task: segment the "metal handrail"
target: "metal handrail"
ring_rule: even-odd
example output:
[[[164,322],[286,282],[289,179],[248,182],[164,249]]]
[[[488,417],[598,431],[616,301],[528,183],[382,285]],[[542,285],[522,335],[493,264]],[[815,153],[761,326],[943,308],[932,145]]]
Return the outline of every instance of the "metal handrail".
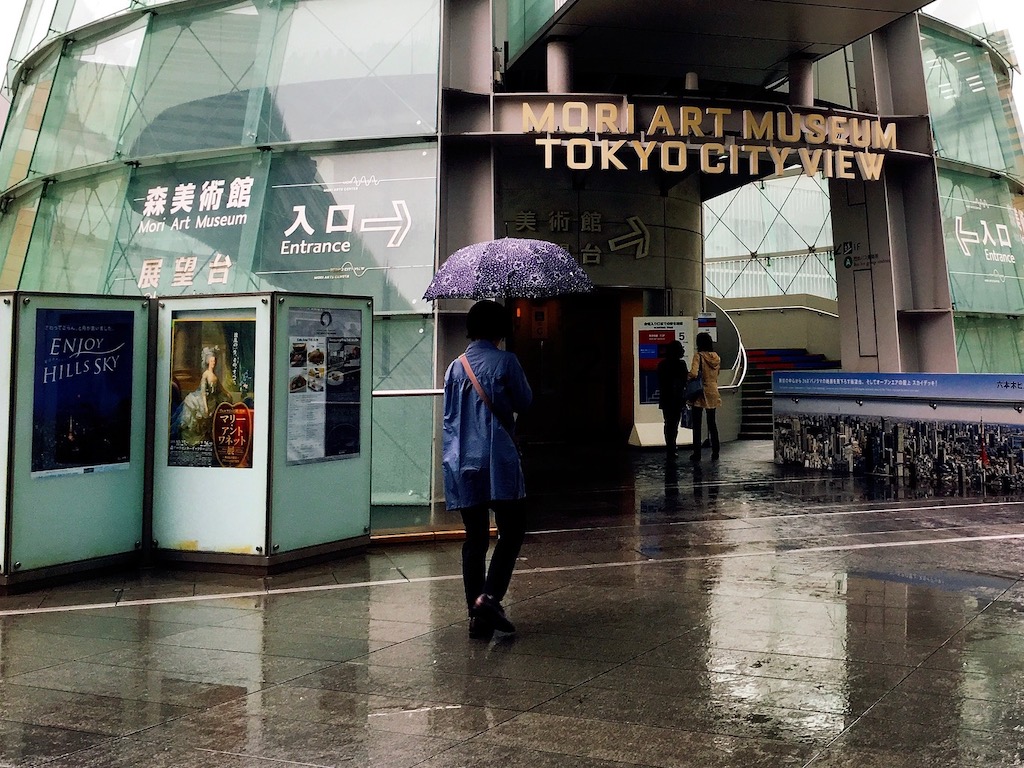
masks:
[[[838,314],[824,310],[804,305],[788,305],[784,306],[775,306],[749,307],[743,308],[741,307],[729,308],[727,312],[746,312],[782,310],[802,310],[811,312],[820,315],[838,318]]]
[[[372,397],[381,397],[379,398],[406,396],[434,396],[443,395],[444,389],[414,389],[412,390],[372,390]]]
[[[739,349],[739,353],[731,369],[733,373],[732,383],[720,387],[720,389],[726,389],[731,390],[740,388],[745,378],[747,370],[747,357],[744,345],[740,341]],[[739,370],[739,376],[736,375]]]

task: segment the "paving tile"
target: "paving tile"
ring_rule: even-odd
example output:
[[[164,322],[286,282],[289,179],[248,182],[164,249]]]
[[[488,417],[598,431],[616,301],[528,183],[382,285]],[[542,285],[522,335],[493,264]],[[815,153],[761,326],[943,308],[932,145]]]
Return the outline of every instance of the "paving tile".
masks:
[[[14,721],[35,725],[95,734],[124,735],[181,717],[197,710],[191,708],[157,702],[140,702],[139,700],[22,686],[9,682],[0,683],[0,721]]]
[[[288,718],[339,725],[365,727],[376,730],[457,740],[470,739],[519,713],[511,710],[462,704],[445,704],[419,699],[405,699],[286,684],[273,687],[242,700],[237,700],[229,706],[269,718]]]
[[[108,737],[99,734],[64,728],[42,726],[29,723],[0,719],[0,766],[25,766],[85,749],[107,741]]]
[[[803,766],[816,751],[813,747],[770,740],[736,737],[695,731],[617,723],[564,716],[524,713],[499,725],[478,738],[482,742],[531,749],[544,752],[604,760],[627,762],[641,761],[646,765],[678,768],[682,754],[690,764],[716,768],[720,766]]]
[[[568,685],[498,677],[448,673],[440,670],[377,666],[349,662],[336,665],[291,681],[295,685],[398,698],[507,709],[521,711],[529,709],[569,689]]]
[[[144,702],[155,701],[187,707],[210,707],[245,695],[261,688],[263,684],[254,680],[213,683],[207,675],[192,675],[148,669],[137,669],[82,662],[69,662],[9,678],[16,686],[26,686]]]

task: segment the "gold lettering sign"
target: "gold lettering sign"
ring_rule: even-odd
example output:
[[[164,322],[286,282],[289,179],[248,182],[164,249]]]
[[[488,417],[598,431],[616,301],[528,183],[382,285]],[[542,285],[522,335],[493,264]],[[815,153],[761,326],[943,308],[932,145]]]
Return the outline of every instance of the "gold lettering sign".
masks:
[[[685,172],[691,161],[688,156],[692,151],[702,174],[778,174],[797,164],[807,176],[822,174],[827,178],[877,180],[881,177],[886,152],[897,150],[896,123],[882,124],[880,119],[815,112],[798,113],[787,110],[757,112],[743,109],[737,116],[731,108],[656,105],[639,125],[636,106],[628,103],[596,103],[569,101],[563,103],[551,102],[538,106],[522,103],[522,133],[545,133],[534,142],[543,149],[544,167],[550,169],[557,161],[574,170],[649,170],[652,166],[668,172]],[[727,119],[734,118],[739,130],[727,135]],[[557,138],[551,134],[571,134],[570,138]]]

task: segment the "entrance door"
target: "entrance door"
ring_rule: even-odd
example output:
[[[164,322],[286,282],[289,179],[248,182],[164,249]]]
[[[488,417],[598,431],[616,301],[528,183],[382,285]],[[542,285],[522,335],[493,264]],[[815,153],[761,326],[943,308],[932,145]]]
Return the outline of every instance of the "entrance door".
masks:
[[[621,298],[617,292],[599,292],[538,300],[518,299],[511,302],[515,325],[509,348],[516,353],[524,367],[534,393],[534,405],[522,418],[516,429],[526,443],[562,443],[623,441],[629,428],[623,426],[622,402],[631,392],[622,392],[621,377],[622,363]]]

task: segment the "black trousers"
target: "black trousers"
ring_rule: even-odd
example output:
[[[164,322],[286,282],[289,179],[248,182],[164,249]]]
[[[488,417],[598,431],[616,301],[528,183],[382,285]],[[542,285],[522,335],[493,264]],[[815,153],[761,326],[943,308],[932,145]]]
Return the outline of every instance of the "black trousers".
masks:
[[[693,447],[692,454],[696,457],[700,457],[702,446],[702,429],[703,415],[706,410],[707,416],[708,430],[711,444],[712,456],[718,456],[720,449],[720,444],[716,418],[716,409],[706,409],[693,406],[692,411]]]
[[[507,591],[518,555],[524,539],[527,525],[526,505],[522,500],[512,501],[495,501],[461,510],[466,536],[462,550],[462,569],[467,605],[470,609],[481,594],[487,594],[500,602]],[[498,537],[489,566],[486,561],[490,537],[490,517],[489,508],[494,508]]]
[[[663,407],[664,431],[666,449],[673,452],[676,448],[678,431],[682,412],[682,406],[674,407]]]

